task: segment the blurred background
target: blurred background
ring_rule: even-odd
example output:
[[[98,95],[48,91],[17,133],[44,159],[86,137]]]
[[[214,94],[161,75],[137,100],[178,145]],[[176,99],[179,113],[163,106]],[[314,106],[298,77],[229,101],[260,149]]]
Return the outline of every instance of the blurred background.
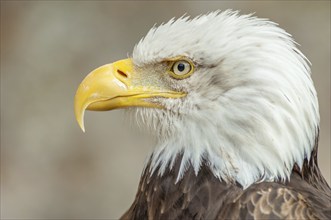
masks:
[[[83,133],[76,123],[73,111],[73,98],[78,85],[88,72],[99,66],[122,58],[130,54],[134,46],[155,23],[159,24],[173,17],[179,17],[185,13],[194,16],[218,9],[236,9],[244,13],[256,12],[256,16],[269,18],[293,35],[303,52],[312,63],[313,78],[320,100],[321,125],[319,156],[320,168],[330,184],[330,1],[219,1],[205,2],[193,1],[146,2],[130,1],[117,2],[97,1],[1,1],[1,218],[58,219],[95,219],[99,218],[116,219],[130,206],[134,198],[146,155],[152,149],[153,144],[148,135],[138,133],[127,124],[123,112],[119,110],[111,112],[87,112],[85,118],[87,132]]]

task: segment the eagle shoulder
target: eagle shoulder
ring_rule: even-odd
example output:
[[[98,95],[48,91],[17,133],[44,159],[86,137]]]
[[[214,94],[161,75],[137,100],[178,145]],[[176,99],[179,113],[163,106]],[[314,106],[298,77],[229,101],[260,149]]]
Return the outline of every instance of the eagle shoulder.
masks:
[[[303,176],[294,169],[289,182],[262,182],[253,184],[244,190],[238,183],[227,183],[214,176],[207,164],[203,163],[197,175],[192,166],[188,167],[183,177],[180,181],[176,182],[179,164],[178,160],[172,168],[167,170],[163,175],[159,175],[158,172],[150,173],[149,164],[145,169],[140,182],[136,198],[129,210],[122,217],[122,219],[331,219],[331,191],[326,182],[316,180],[309,178],[309,181],[305,177],[307,173]],[[320,172],[316,165],[313,172]],[[324,185],[326,186],[316,186],[316,184]],[[315,183],[308,182],[312,179]]]
[[[300,191],[288,185],[284,185],[277,183],[260,183],[252,186],[243,192],[243,193],[240,197],[233,201],[232,212],[227,215],[222,210],[217,217],[221,219],[227,218],[236,219],[330,219],[331,215],[330,208],[330,200],[321,192],[311,188],[310,192]]]

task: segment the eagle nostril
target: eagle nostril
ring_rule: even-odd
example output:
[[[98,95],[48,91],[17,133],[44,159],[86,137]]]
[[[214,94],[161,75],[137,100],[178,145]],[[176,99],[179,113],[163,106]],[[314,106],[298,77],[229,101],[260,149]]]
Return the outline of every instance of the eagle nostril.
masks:
[[[117,72],[118,74],[125,78],[128,78],[128,75],[124,72],[118,69]]]

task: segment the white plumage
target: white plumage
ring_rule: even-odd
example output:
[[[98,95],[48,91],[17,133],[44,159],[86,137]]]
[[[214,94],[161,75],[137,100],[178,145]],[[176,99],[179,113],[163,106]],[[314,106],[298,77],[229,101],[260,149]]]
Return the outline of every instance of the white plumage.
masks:
[[[141,127],[154,134],[157,140],[156,147],[148,158],[145,168],[142,174],[135,199],[131,206],[121,219],[319,219],[331,218],[330,206],[331,190],[318,168],[317,154],[318,146],[319,124],[318,101],[310,75],[309,63],[302,53],[298,50],[290,35],[270,21],[247,15],[240,16],[237,12],[229,11],[222,12],[218,11],[192,19],[183,16],[151,29],[144,39],[140,41],[134,49],[132,58],[124,59],[100,67],[91,72],[80,84],[75,97],[75,112],[78,123],[83,127],[84,110],[106,110],[129,107],[131,115]]]
[[[230,11],[220,12],[216,11],[196,18],[182,17],[151,29],[144,39],[137,44],[133,52],[133,61],[136,66],[149,71],[143,71],[146,84],[152,78],[159,77],[159,86],[166,85],[175,90],[185,91],[188,95],[181,99],[154,98],[154,102],[160,103],[166,109],[144,108],[130,109],[131,114],[138,115],[138,123],[155,134],[158,142],[153,154],[151,169],[155,169],[160,165],[159,175],[162,175],[167,167],[172,165],[178,153],[183,155],[177,182],[184,175],[186,167],[191,164],[197,174],[202,160],[206,160],[215,176],[227,182],[237,182],[246,187],[258,181],[288,180],[295,162],[301,167],[305,158],[309,159],[318,132],[319,122],[318,101],[310,74],[310,69],[306,59],[297,48],[291,36],[273,22],[248,15],[240,15],[236,12]],[[157,67],[165,58],[185,56],[194,61],[196,68],[192,76],[182,80],[161,77]]]

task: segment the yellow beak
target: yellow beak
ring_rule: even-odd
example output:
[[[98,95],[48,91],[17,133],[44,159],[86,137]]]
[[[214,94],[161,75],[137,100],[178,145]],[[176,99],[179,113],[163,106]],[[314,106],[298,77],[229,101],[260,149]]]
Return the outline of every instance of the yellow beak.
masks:
[[[148,98],[158,97],[173,98],[178,98],[186,95],[183,93],[159,88],[150,85],[150,81],[148,84],[144,83],[142,77],[136,74],[132,59],[123,59],[125,60],[120,60],[111,64],[107,64],[96,69],[89,74],[82,82],[79,86],[76,93],[74,106],[75,110],[75,115],[79,125],[83,131],[85,131],[84,124],[84,114],[85,110],[105,111],[114,109],[135,106],[163,108],[161,106],[148,100]]]

